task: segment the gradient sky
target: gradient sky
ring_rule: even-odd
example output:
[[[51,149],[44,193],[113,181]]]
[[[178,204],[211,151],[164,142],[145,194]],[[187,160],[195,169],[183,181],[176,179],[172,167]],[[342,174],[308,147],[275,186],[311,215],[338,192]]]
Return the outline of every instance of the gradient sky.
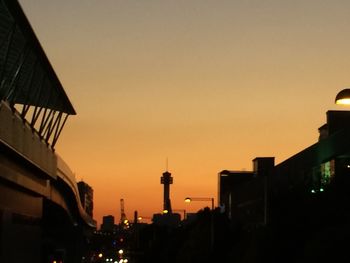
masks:
[[[350,0],[264,0],[231,1],[207,0],[19,0],[55,70],[78,114],[70,118],[55,148],[75,173],[77,180],[83,179],[94,188],[94,217],[100,224],[103,215],[111,214],[120,219],[120,198],[124,198],[127,217],[132,218],[134,209],[146,218],[162,210],[162,187],[159,179],[166,166],[166,158],[175,183],[170,187],[173,209],[186,209],[189,213],[211,204],[200,202],[185,205],[184,197],[217,197],[217,173],[223,169],[238,170],[252,170],[251,160],[256,157],[275,156],[278,163],[316,142],[318,137],[318,127],[325,123],[325,112],[331,109],[341,109],[333,104],[336,93],[349,85],[350,67]]]

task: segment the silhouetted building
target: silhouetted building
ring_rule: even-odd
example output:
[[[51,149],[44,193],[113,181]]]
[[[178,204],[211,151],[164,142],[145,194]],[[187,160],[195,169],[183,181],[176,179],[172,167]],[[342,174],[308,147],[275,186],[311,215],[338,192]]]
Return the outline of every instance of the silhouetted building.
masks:
[[[179,226],[179,225],[181,221],[181,215],[177,213],[168,213],[166,214],[154,214],[152,220],[155,225],[162,226],[175,227]]]
[[[116,227],[114,216],[110,215],[106,215],[108,216],[103,216],[103,223],[101,225],[101,231],[106,232],[112,232],[116,231],[117,225]]]
[[[237,211],[239,203],[241,202],[239,199],[239,190],[243,184],[253,179],[254,175],[253,171],[236,171],[222,170],[218,175],[218,201],[220,206],[223,207],[225,212],[230,219],[232,219],[232,215]]]
[[[289,262],[328,261],[334,261],[335,256],[345,262],[349,260],[347,249],[344,245],[350,237],[348,226],[350,215],[350,196],[349,192],[350,184],[350,111],[327,111],[327,123],[319,128],[319,140],[310,146],[277,165],[274,169],[274,173],[269,179],[270,185],[269,189],[268,202],[269,229],[271,229],[269,240],[274,240],[269,246],[274,250],[270,252],[276,258],[284,259],[286,255],[291,255]],[[302,254],[295,253],[295,251],[303,251]]]
[[[92,217],[93,217],[93,190],[91,186],[90,186],[86,183],[82,181],[81,181],[77,183],[79,192],[80,199],[83,207],[87,213],[88,214]]]
[[[218,178],[218,191],[219,205],[223,208],[229,219],[233,219],[244,222],[249,225],[261,224],[266,222],[266,206],[267,176],[272,173],[274,165],[274,157],[258,157],[253,160],[253,171],[232,171],[224,170],[219,173]]]
[[[188,213],[187,212],[186,217],[183,221],[182,223],[186,225],[187,224],[189,224],[197,220],[198,214],[199,213]]]
[[[350,111],[327,111],[327,123],[323,125],[319,128],[319,138],[316,143],[275,166],[273,157],[261,157],[253,160],[253,171],[231,171],[225,170],[220,172],[218,178],[218,192],[219,204],[225,207],[225,211],[230,219],[238,220],[248,225],[260,222],[267,223],[271,215],[270,206],[275,205],[274,217],[279,213],[277,207],[283,207],[282,203],[277,205],[280,201],[286,199],[290,205],[293,199],[306,200],[308,195],[312,195],[325,192],[331,184],[336,185],[336,188],[350,186],[350,163]]]
[[[271,174],[273,171],[275,163],[275,158],[273,157],[258,157],[254,159],[253,160],[253,171],[256,177],[257,176],[266,176],[271,175]]]
[[[276,166],[274,170],[273,187],[272,191],[275,196],[286,191],[308,192],[311,193],[323,192],[328,185],[337,177],[340,179],[348,171],[348,167],[350,155],[350,111],[327,111],[327,123],[319,128],[319,138],[318,142],[289,158]]]

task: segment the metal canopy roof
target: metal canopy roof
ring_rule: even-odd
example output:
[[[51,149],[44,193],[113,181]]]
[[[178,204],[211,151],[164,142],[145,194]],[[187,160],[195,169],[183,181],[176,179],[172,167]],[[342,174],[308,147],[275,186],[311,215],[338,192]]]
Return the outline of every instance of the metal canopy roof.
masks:
[[[75,115],[76,113],[59,80],[53,69],[25,15],[17,1],[13,0],[0,0],[0,100],[8,101],[11,105],[18,104],[26,106],[32,106],[51,110],[70,115]]]

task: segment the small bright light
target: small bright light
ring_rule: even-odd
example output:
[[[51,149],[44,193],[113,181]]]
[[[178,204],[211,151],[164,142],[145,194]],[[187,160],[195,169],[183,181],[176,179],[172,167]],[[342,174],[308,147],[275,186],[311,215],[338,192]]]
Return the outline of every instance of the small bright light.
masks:
[[[350,99],[340,99],[336,101],[336,104],[345,105],[350,105]]]
[[[128,259],[124,259],[124,261],[122,262],[127,263],[128,261]]]
[[[342,90],[336,95],[335,102],[337,104],[342,104],[349,105],[350,103],[350,89],[348,88],[346,88]]]
[[[123,249],[121,249],[117,252],[122,255],[124,253]]]
[[[187,203],[190,203],[191,202],[191,198],[187,198],[189,197],[185,198],[185,200],[183,200]]]
[[[167,214],[169,211],[167,210],[163,210],[163,214]]]
[[[323,192],[325,190],[322,188],[320,188],[320,192]]]
[[[124,224],[127,224],[128,222],[128,220],[126,218],[124,221]]]
[[[317,192],[313,189],[312,188],[311,193],[315,193]]]
[[[101,258],[103,257],[103,254],[101,253],[99,253],[98,257]]]

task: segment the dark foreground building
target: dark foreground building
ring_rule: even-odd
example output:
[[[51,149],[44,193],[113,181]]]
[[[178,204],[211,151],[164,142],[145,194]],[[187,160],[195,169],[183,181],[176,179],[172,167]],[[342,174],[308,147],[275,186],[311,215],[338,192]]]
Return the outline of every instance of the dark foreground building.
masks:
[[[327,124],[319,128],[319,140],[314,144],[277,165],[273,166],[272,158],[264,159],[269,162],[264,164],[266,169],[261,173],[255,165],[262,159],[256,158],[253,162],[253,172],[241,172],[223,171],[219,173],[219,198],[221,204],[225,206],[227,215],[233,224],[241,230],[236,248],[240,251],[232,256],[234,262],[316,262],[327,260],[334,262],[348,262],[350,258],[346,246],[350,239],[350,111],[327,111]]]
[[[89,233],[95,228],[96,223],[81,205],[77,184],[73,173],[65,163],[55,151],[55,146],[59,138],[68,116],[76,114],[72,105],[17,0],[0,0],[0,262],[12,263],[33,262],[54,262],[75,263],[81,261]]]
[[[267,181],[268,175],[272,173],[274,166],[274,157],[258,157],[253,160],[253,171],[233,171],[223,170],[218,175],[218,198],[220,206],[224,208],[225,213],[229,219],[243,222],[248,226],[253,225],[266,224],[267,205]]]

